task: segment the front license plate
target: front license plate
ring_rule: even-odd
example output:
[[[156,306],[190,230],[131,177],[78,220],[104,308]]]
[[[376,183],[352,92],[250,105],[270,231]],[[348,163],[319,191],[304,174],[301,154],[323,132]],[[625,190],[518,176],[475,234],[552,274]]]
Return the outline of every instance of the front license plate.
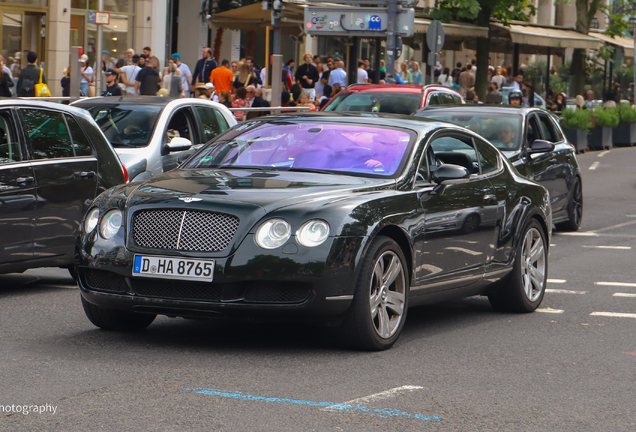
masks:
[[[213,279],[215,264],[215,260],[205,260],[163,257],[135,255],[132,276],[145,277],[200,281],[211,282]]]

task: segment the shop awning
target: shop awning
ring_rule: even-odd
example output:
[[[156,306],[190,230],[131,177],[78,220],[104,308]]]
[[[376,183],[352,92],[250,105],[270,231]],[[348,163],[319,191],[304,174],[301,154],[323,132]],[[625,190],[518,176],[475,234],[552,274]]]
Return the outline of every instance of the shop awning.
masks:
[[[624,49],[624,55],[628,57],[634,57],[634,40],[630,38],[624,37],[611,37],[606,35],[599,32],[591,31],[589,34],[589,36],[593,37],[607,44],[620,48]]]
[[[481,27],[468,24],[458,23],[442,23],[445,36],[477,37],[481,37],[488,38],[488,27]],[[431,22],[429,19],[417,18],[415,20],[415,33],[426,33]]]
[[[512,42],[524,45],[557,48],[573,48],[596,49],[599,47],[599,41],[590,36],[584,35],[573,30],[547,26],[534,26],[515,24],[511,24],[509,30]]]

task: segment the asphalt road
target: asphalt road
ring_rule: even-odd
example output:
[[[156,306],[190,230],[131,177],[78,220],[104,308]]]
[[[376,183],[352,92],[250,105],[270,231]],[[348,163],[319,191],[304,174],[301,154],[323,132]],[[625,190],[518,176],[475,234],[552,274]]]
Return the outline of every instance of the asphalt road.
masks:
[[[631,431],[636,429],[636,155],[636,148],[581,155],[585,207],[583,229],[576,235],[553,235],[548,290],[540,312],[522,315],[495,313],[485,298],[478,297],[435,306],[411,309],[402,337],[391,350],[376,354],[339,350],[322,329],[295,325],[224,322],[199,322],[161,317],[145,331],[133,334],[118,334],[95,329],[83,315],[78,291],[64,270],[43,269],[19,275],[0,275],[0,430],[122,431],[127,430],[324,431]],[[10,406],[42,406],[43,413],[6,413]]]

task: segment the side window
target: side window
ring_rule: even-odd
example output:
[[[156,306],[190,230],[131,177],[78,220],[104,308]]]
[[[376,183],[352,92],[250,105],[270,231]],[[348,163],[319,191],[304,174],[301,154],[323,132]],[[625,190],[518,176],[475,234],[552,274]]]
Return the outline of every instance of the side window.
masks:
[[[442,137],[434,139],[430,145],[434,154],[436,165],[445,164],[452,164],[462,166],[468,169],[471,174],[479,174],[480,172],[477,154],[473,145],[471,137],[465,137],[463,140],[455,137]]]
[[[539,126],[535,116],[534,115],[529,118],[527,127],[526,136],[526,141],[529,146],[536,139],[540,139],[539,130]]]
[[[10,126],[12,124],[8,113],[0,113],[0,165],[15,162],[22,160],[20,145],[17,137]]]
[[[195,144],[192,138],[192,126],[190,108],[181,108],[174,113],[171,118],[167,127],[166,134],[169,140],[175,137],[182,137],[188,139],[194,144]]]
[[[451,94],[442,92],[440,93],[439,94],[443,105],[453,105],[455,102]]]
[[[70,131],[73,145],[73,149],[75,153],[75,156],[91,156],[93,153],[88,139],[77,122],[73,117],[69,115],[65,115],[68,127]]]
[[[21,111],[25,126],[25,130],[32,152],[33,159],[61,158],[73,157],[74,155],[68,130],[62,113],[45,110],[23,109]]]
[[[453,94],[451,96],[453,99],[455,104],[461,105],[463,103],[461,97],[459,95]]]
[[[477,150],[479,153],[479,158],[481,169],[482,174],[486,174],[497,170],[499,166],[499,155],[497,150],[493,147],[485,142],[481,140],[475,139],[475,143]]]
[[[540,114],[539,117],[539,121],[542,133],[544,139],[553,143],[559,142],[560,140],[551,121],[546,115]]]
[[[223,131],[218,118],[216,114],[216,110],[213,108],[202,106],[195,106],[195,110],[196,110],[200,118],[203,132],[203,142],[205,143],[211,140]]]
[[[224,132],[229,129],[229,126],[226,119],[225,118],[219,111],[215,110],[214,111],[214,112],[217,118],[219,124],[221,128],[221,132]]]
[[[419,164],[416,180],[416,182],[426,182],[430,181],[428,165],[434,161],[434,156],[431,145],[426,150],[426,151],[422,156],[420,160],[420,166]],[[434,171],[435,166],[431,166],[431,170]]]
[[[433,93],[429,98],[428,102],[428,106],[434,106],[441,105],[441,102],[439,98],[439,94],[437,93]]]

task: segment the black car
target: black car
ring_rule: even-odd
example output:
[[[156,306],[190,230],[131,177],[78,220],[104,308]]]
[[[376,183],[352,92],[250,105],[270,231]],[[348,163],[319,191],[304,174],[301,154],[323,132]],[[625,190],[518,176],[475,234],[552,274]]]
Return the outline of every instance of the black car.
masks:
[[[0,273],[20,272],[30,268],[46,266],[56,266],[73,268],[80,225],[93,199],[107,189],[126,182],[127,178],[119,159],[90,115],[84,110],[63,105],[36,101],[14,100],[0,102]]]
[[[548,194],[544,187],[519,175],[496,148],[473,132],[453,125],[406,116],[319,114],[274,116],[247,122],[224,133],[174,170],[144,182],[116,187],[98,197],[84,219],[78,268],[82,301],[87,317],[103,329],[127,330],[147,327],[158,314],[186,317],[252,316],[291,320],[309,320],[340,327],[339,334],[353,346],[375,350],[389,348],[399,336],[409,306],[486,293],[496,309],[523,312],[536,310],[543,298],[548,268],[548,250],[552,224]]]
[[[583,213],[582,183],[580,169],[576,156],[576,150],[566,139],[558,122],[552,115],[540,109],[508,106],[462,105],[464,106],[427,108],[418,111],[415,116],[451,122],[468,128],[484,137],[501,150],[522,175],[538,182],[546,187],[550,194],[554,222],[560,231],[577,231],[581,225]]]

